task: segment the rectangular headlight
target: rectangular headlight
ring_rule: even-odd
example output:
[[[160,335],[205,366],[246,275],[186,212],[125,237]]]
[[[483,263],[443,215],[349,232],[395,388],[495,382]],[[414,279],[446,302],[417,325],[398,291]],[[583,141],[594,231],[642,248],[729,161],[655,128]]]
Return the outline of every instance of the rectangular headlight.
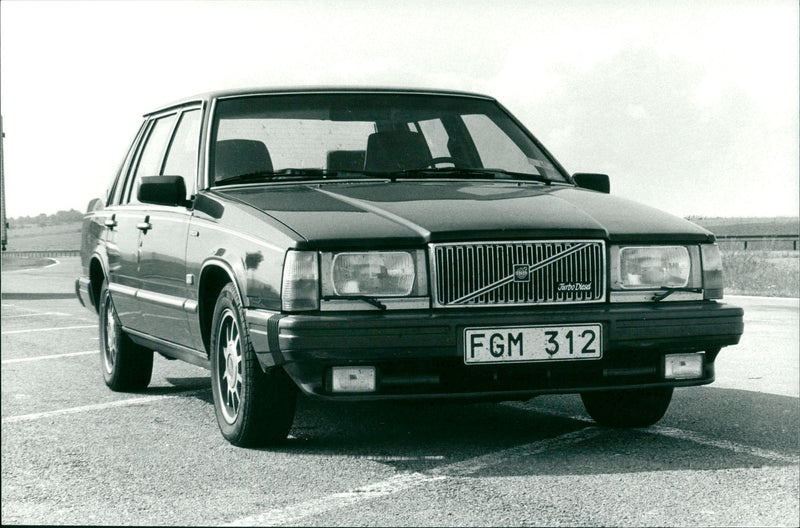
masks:
[[[281,297],[282,301],[282,309],[286,311],[299,311],[319,309],[319,269],[317,253],[312,251],[295,251],[291,250],[286,253],[284,268]]]
[[[401,297],[426,295],[427,285],[427,277],[424,265],[424,253],[420,251],[393,251],[379,252],[346,252],[323,255],[323,297],[332,296],[340,297],[355,296],[386,297]]]
[[[619,252],[619,272],[618,283],[613,286],[625,289],[657,289],[662,287],[675,288],[680,288],[688,286],[692,271],[691,258],[688,250],[685,246],[642,246],[638,247],[620,247]]]

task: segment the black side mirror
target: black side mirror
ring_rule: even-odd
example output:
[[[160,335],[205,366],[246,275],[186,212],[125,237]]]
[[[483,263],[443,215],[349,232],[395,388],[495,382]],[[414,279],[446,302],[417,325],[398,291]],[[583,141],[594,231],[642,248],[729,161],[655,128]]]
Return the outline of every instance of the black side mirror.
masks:
[[[576,173],[572,175],[574,181],[579,187],[604,193],[610,193],[610,185],[609,176],[605,174],[587,173]]]
[[[137,194],[138,200],[143,203],[171,206],[187,206],[186,193],[186,188],[184,180],[182,176],[150,176],[142,178]]]

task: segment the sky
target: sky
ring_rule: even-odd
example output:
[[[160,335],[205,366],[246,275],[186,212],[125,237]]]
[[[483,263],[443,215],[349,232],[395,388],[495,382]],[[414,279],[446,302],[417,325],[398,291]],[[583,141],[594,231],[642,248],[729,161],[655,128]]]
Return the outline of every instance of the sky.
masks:
[[[204,91],[243,87],[326,86],[390,86],[453,89],[493,95],[533,132],[568,171],[609,173],[612,193],[682,216],[798,216],[800,195],[799,80],[800,15],[797,1],[602,1],[347,1],[122,1],[104,2],[3,0],[0,4],[0,112],[3,116],[6,205],[10,218],[73,209],[84,211],[90,199],[103,195],[146,112],[162,104]]]

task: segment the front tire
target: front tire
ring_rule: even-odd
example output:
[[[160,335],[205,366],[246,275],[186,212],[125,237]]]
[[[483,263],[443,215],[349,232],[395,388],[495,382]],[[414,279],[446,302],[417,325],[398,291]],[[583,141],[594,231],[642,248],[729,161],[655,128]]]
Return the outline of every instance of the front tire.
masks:
[[[658,387],[660,388],[599,391],[594,391],[581,393],[581,398],[588,413],[598,424],[613,427],[645,427],[655,424],[663,417],[670,403],[673,392],[673,387]]]
[[[108,288],[108,284],[105,279],[101,287],[99,308],[100,356],[101,369],[106,385],[114,391],[125,392],[132,392],[144,390],[151,380],[153,363],[153,351],[135,344],[122,329]]]
[[[258,446],[285,440],[294,418],[296,402],[296,388],[281,367],[274,367],[263,372],[255,355],[245,321],[244,312],[237,290],[230,282],[222,290],[215,305],[212,323],[211,342],[211,370],[212,390],[216,416],[221,433],[232,444],[238,446]]]

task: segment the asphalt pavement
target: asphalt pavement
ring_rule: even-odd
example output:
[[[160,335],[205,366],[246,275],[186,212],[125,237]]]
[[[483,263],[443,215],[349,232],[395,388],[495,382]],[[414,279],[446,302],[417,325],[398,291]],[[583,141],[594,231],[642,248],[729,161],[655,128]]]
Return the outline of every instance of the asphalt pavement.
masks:
[[[2,443],[2,524],[409,526],[425,525],[562,526],[796,526],[800,517],[800,415],[798,369],[798,299],[727,298],[745,309],[745,334],[740,344],[723,350],[717,362],[717,381],[709,386],[677,390],[665,418],[652,428],[622,430],[597,427],[587,416],[577,395],[547,396],[524,402],[497,404],[331,404],[300,398],[297,418],[286,443],[275,449],[242,449],[231,446],[218,434],[207,370],[155,356],[153,383],[140,394],[113,393],[104,386],[99,369],[97,318],[72,298],[41,298],[48,293],[23,284],[62,280],[75,271],[65,262],[36,274],[2,275]]]

